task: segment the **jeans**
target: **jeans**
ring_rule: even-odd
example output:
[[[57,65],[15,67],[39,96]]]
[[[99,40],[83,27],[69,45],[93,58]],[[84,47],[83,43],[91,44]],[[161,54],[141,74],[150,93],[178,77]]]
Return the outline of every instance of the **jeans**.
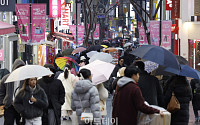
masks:
[[[35,117],[37,118],[30,119],[26,119],[26,124],[24,125],[42,125],[42,121],[41,117]]]

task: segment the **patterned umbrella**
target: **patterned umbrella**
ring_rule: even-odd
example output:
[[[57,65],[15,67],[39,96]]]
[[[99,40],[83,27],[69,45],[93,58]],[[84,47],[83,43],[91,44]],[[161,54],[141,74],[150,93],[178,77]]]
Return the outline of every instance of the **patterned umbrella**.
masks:
[[[71,66],[70,67],[75,69],[77,73],[79,71],[79,67],[76,61],[69,57],[58,57],[60,58],[56,58],[55,62],[60,69],[64,71],[65,66],[67,63]]]
[[[147,71],[149,73],[153,71],[158,68],[159,64],[155,63],[151,61],[146,61],[144,62],[145,66],[145,71]]]
[[[87,49],[83,47],[78,47],[80,48],[77,48],[71,52],[73,53],[71,54],[75,54],[83,51]]]

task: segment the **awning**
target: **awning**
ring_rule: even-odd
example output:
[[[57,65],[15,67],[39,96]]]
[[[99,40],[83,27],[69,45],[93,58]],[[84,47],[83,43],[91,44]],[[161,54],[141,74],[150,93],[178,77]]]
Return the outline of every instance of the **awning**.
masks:
[[[59,32],[54,32],[53,35],[55,36],[66,37],[72,39],[74,39],[74,36],[72,35],[67,34]]]
[[[74,41],[71,40],[65,37],[57,36],[55,36],[56,38],[61,39],[64,41],[69,42],[74,44]]]
[[[0,21],[0,35],[2,35],[15,32],[16,30],[15,29],[15,25],[13,25]]]

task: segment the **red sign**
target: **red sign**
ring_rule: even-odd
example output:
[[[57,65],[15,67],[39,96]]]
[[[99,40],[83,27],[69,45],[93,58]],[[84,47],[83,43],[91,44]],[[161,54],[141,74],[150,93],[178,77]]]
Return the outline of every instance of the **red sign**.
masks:
[[[4,50],[0,50],[0,61],[4,61]]]
[[[61,24],[62,28],[68,28],[70,23],[70,8],[71,4],[69,3],[66,4],[65,1],[64,1],[61,6],[61,11],[62,9],[61,13],[62,11],[61,20]]]
[[[61,0],[50,0],[50,13],[49,17],[52,18],[56,18],[61,17]]]
[[[166,0],[166,10],[172,10],[172,0]]]
[[[180,0],[173,0],[172,3],[172,19],[180,18]]]

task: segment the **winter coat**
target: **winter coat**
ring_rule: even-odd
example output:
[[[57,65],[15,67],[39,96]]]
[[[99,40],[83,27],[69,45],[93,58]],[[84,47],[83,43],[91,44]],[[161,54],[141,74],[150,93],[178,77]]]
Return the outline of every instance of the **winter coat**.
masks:
[[[14,82],[6,83],[5,85],[5,82],[10,74],[6,74],[8,75],[5,75],[2,79],[0,83],[0,105],[4,105],[6,109],[7,108],[10,107],[13,103],[13,95],[15,91],[14,88]],[[12,72],[13,71],[19,67],[20,66],[24,66],[25,64],[22,60],[18,59],[17,58],[13,64],[12,68]],[[23,84],[24,80],[22,80],[21,82],[20,80],[20,84],[19,88],[21,88]]]
[[[159,106],[163,106],[163,100],[162,102],[163,97],[161,85],[159,84],[159,80],[155,77],[149,74],[145,71],[143,71],[140,73],[139,82],[138,80],[138,85],[140,88],[142,92],[142,94],[145,100],[146,101],[151,105],[158,105],[159,103]]]
[[[200,80],[196,79],[192,79],[190,84],[192,89],[193,98],[192,101],[193,109],[198,110],[200,110]]]
[[[97,85],[97,89],[99,94],[100,102],[100,108],[101,114],[102,116],[106,116],[107,114],[106,105],[106,101],[108,97],[108,91],[107,90],[102,83]]]
[[[115,94],[115,96],[113,102],[113,108],[112,117],[116,119],[114,120],[118,119],[118,125],[137,125],[137,119],[138,111],[140,111],[147,114],[159,113],[159,110],[155,109],[144,104],[144,99],[141,92],[140,88],[138,87],[133,79],[126,77],[122,77],[122,78],[118,80],[117,87]],[[117,125],[117,123],[113,123],[115,124]]]
[[[188,125],[189,119],[189,102],[191,101],[192,97],[191,89],[188,82],[184,76],[174,76],[172,79],[172,81],[166,92],[165,98],[165,109],[170,101],[173,90],[174,92],[174,93],[180,104],[180,110],[176,111],[176,112],[171,114],[171,125]]]
[[[124,65],[122,66],[119,64],[117,64],[114,69],[111,75],[111,77],[117,77],[117,73],[120,68],[125,67]],[[119,63],[119,62],[118,61],[118,63]]]
[[[26,85],[26,86],[25,90],[21,89],[17,95],[14,101],[14,106],[18,113],[20,113],[22,117],[24,117],[26,119],[32,119],[37,117],[41,117],[43,114],[43,109],[48,107],[48,101],[47,96],[42,88],[38,85],[36,85],[36,87],[34,91],[32,93],[32,91],[29,86],[30,85]],[[33,95],[34,99],[35,97],[37,101],[32,104],[29,103],[30,99]]]
[[[72,110],[71,107],[71,94],[74,89],[75,83],[78,79],[72,74],[71,74],[69,70],[68,78],[66,80],[64,77],[64,72],[59,75],[58,79],[61,80],[63,85],[65,89],[65,102],[62,106],[62,110]]]
[[[76,111],[76,114],[78,117],[79,124],[84,124],[84,123],[80,121],[80,117],[82,112],[86,109],[87,110],[91,110],[91,111],[93,114],[94,122],[99,123],[100,121],[101,115],[99,103],[100,99],[99,98],[99,94],[97,89],[90,80],[86,79],[85,80],[81,80],[76,83],[74,90],[72,93],[71,100],[71,107],[73,111]]]
[[[61,106],[64,104],[65,100],[65,90],[63,85],[61,81],[57,79],[54,78],[54,75],[52,75],[52,76],[48,78],[48,76],[46,76],[38,80],[38,84],[42,87],[47,95],[48,100],[49,104],[48,108],[52,108],[53,109],[55,114],[56,120],[57,125],[60,125],[61,123]],[[43,121],[43,124],[48,124],[48,121]],[[42,117],[49,117],[45,115],[45,116]]]

